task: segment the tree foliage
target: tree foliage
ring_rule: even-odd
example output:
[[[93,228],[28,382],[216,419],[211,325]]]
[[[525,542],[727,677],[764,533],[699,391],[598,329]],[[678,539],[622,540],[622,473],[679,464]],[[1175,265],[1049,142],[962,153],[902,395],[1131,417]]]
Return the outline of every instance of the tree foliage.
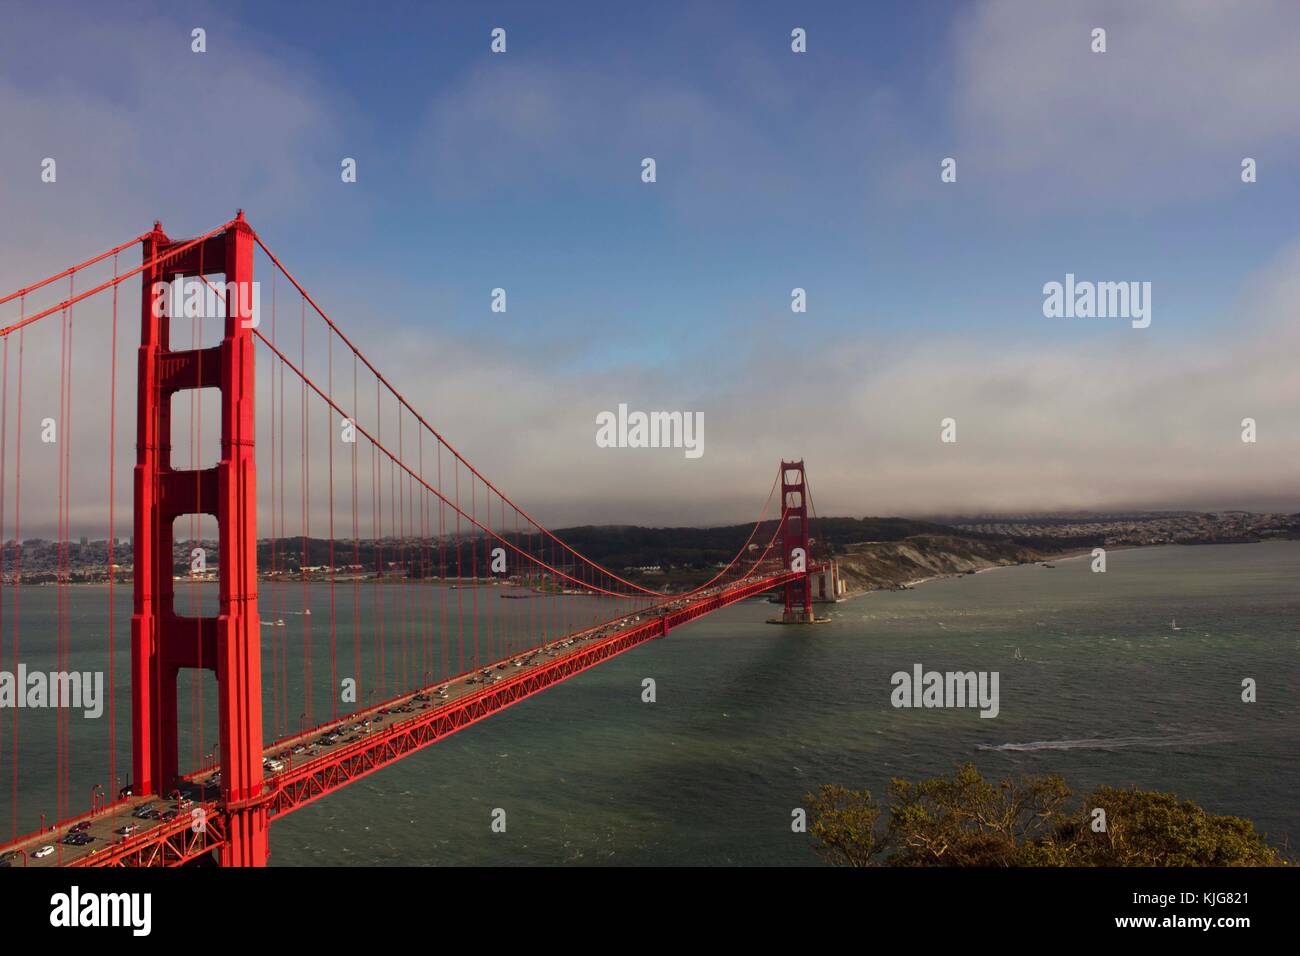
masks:
[[[872,800],[869,792],[853,792],[839,785],[823,785],[817,795],[810,795],[806,798],[811,821],[810,832],[824,857],[834,864],[860,867],[871,865],[873,859],[883,848],[876,836],[876,826],[881,810]]]
[[[828,784],[806,798],[815,850],[833,865],[952,866],[1282,866],[1289,861],[1256,832],[1251,822],[1237,817],[1213,815],[1193,803],[1165,793],[1102,786],[1076,800],[1062,777],[1025,775],[996,782],[986,780],[970,762],[951,774],[917,782],[894,778],[889,787],[889,807],[882,807],[869,793]]]

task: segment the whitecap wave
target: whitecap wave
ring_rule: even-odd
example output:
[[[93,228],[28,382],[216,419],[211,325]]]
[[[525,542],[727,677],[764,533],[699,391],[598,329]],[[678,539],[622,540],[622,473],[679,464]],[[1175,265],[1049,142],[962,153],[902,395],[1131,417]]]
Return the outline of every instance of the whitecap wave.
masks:
[[[1139,736],[1104,738],[1084,738],[997,744],[977,744],[977,750],[1007,752],[1028,752],[1083,749],[1114,750],[1138,747],[1168,747],[1201,745],[1224,742],[1231,739],[1229,735],[1216,733],[1202,733],[1159,737],[1151,736]]]

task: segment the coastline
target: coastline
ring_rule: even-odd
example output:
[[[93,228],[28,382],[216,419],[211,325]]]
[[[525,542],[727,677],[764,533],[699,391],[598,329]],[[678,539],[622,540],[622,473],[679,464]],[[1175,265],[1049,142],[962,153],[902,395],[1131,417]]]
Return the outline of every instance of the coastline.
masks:
[[[1045,563],[1056,563],[1090,557],[1093,551],[1089,547],[1063,552],[1058,555],[1043,556],[1034,560],[1014,563],[990,563],[985,566],[972,569],[975,575],[993,571]],[[972,576],[965,571],[956,571],[930,575],[901,582],[901,587],[911,589],[934,581]],[[875,593],[897,590],[897,585],[883,585],[858,589],[845,594],[841,603]],[[1117,546],[1107,549],[1108,553],[1121,550],[1140,550],[1174,546],[1169,544],[1158,545],[1137,545]]]

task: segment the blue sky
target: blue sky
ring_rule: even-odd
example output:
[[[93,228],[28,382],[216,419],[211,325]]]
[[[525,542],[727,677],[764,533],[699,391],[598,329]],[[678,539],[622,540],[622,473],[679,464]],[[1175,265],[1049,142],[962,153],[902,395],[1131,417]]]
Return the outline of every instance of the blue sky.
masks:
[[[879,323],[980,330],[1002,323],[1006,310],[1037,307],[1040,284],[1023,280],[1072,268],[1080,274],[1139,274],[1160,283],[1162,307],[1178,311],[1182,331],[1194,329],[1227,303],[1240,279],[1291,235],[1286,210],[1297,199],[1296,177],[1270,175],[1249,194],[1227,189],[1177,204],[1086,207],[1061,198],[1042,209],[1011,213],[967,171],[955,190],[937,184],[900,199],[888,189],[895,157],[909,147],[939,157],[958,151],[952,111],[952,33],[977,5],[949,5],[959,16],[949,21],[915,5],[822,5],[812,18],[781,3],[619,9],[608,4],[488,5],[462,10],[407,4],[360,14],[350,5],[322,5],[311,18],[294,8],[251,4],[240,10],[241,36],[275,60],[285,37],[293,37],[283,62],[304,65],[340,103],[334,142],[340,154],[361,154],[363,196],[336,189],[314,212],[355,218],[368,229],[363,265],[419,271],[469,302],[508,267],[511,278],[557,327],[618,304],[624,330],[698,330],[701,315],[716,319],[740,293],[780,299],[794,283],[813,289],[819,305],[805,321],[829,335],[853,326],[868,303]],[[689,136],[663,143],[647,130],[640,153],[661,154],[662,179],[650,190],[637,180],[638,151],[587,158],[562,147],[550,155],[527,152],[528,134],[499,134],[494,173],[480,178],[459,167],[445,185],[421,132],[432,101],[455,103],[468,78],[512,71],[518,84],[502,80],[493,92],[527,103],[532,79],[607,78],[632,106],[636,94],[666,85],[700,97],[738,133],[690,149]],[[568,120],[599,140],[603,128],[627,129],[613,95],[576,103]],[[485,36],[491,25],[507,26],[511,49],[494,63]],[[787,46],[792,22],[810,30],[812,55],[795,58]],[[309,241],[320,221],[313,217],[290,241]],[[1025,183],[1027,192],[1053,192],[1047,177]],[[1194,290],[1171,281],[1188,273],[1204,277]],[[1039,324],[1034,334],[1078,334]],[[1165,172],[1134,170],[1134,181]],[[1228,154],[1223,179],[1237,167]],[[873,120],[870,101],[884,101]]]
[[[109,12],[93,4],[6,4],[0,48],[0,253],[5,288],[164,220],[174,235],[204,231],[242,207],[272,248],[418,398],[451,441],[553,520],[741,520],[779,455],[805,455],[829,511],[866,513],[1130,506],[1296,507],[1300,409],[1290,367],[1300,168],[1300,111],[1289,94],[1300,74],[1300,11],[1288,4],[999,2],[945,4],[486,4],[140,4]],[[704,411],[711,445],[702,459],[593,447],[593,414],[621,403]],[[1097,280],[1152,282],[1153,326],[1137,332],[1121,321],[1044,319],[1042,285],[1070,273]],[[1248,413],[1267,420],[1268,445],[1238,461],[1235,426]],[[938,419],[960,413],[969,424],[955,450],[937,448]],[[58,189],[35,189],[31,171],[47,155],[61,158]],[[510,295],[506,317],[488,312],[489,290],[501,285]],[[790,314],[790,289],[807,288],[809,313]],[[1259,182],[1240,183],[1242,157],[1258,160]],[[639,181],[642,157],[656,157],[658,183]],[[507,53],[489,52],[490,29],[507,29]],[[791,28],[807,29],[808,53],[790,52]],[[340,182],[341,158],[357,159],[358,183]],[[958,182],[940,183],[939,162],[956,157]],[[207,29],[208,53],[190,52],[192,27]],[[1088,49],[1094,26],[1108,30],[1105,54]]]

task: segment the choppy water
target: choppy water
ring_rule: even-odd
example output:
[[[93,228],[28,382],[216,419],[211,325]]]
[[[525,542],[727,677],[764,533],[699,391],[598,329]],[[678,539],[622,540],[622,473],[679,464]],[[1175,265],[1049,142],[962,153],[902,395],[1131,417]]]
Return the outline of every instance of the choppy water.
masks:
[[[759,601],[738,605],[612,660],[318,802],[273,825],[272,864],[815,864],[805,837],[790,833],[790,812],[818,784],[833,782],[882,793],[890,777],[941,774],[970,759],[992,776],[1018,771],[1062,774],[1077,790],[1103,783],[1172,791],[1213,811],[1247,816],[1275,839],[1300,837],[1300,718],[1300,541],[1253,545],[1176,547],[1110,552],[1108,574],[1092,574],[1086,559],[1000,570],[925,584],[910,592],[877,592],[832,607],[830,624],[800,629],[766,625],[772,607]],[[920,663],[928,670],[999,670],[1000,715],[982,720],[975,710],[894,709],[889,702],[891,674]],[[1258,703],[1239,700],[1244,676],[1258,681]],[[0,774],[0,823],[7,819],[8,770]],[[657,703],[640,701],[645,677],[656,680]],[[495,808],[506,810],[506,833],[490,829]],[[327,596],[319,589],[309,593],[318,620]],[[291,617],[280,633],[298,639]],[[29,758],[50,760],[47,747]]]
[[[611,661],[276,824],[272,860],[277,864],[808,864],[816,861],[804,838],[790,833],[790,812],[807,792],[828,781],[882,792],[890,777],[941,774],[970,759],[989,775],[1025,771],[1062,774],[1077,790],[1103,783],[1173,791],[1214,811],[1244,815],[1275,837],[1300,836],[1300,719],[1300,543],[1180,547],[1111,552],[1106,575],[1091,573],[1086,559],[1008,569],[928,583],[912,591],[872,593],[834,607],[831,624],[801,629],[768,626],[769,605],[739,605]],[[992,720],[970,711],[892,709],[890,675],[918,663],[939,670],[999,670],[1002,713]],[[1242,677],[1258,680],[1258,703],[1240,702]],[[497,807],[507,810],[507,833],[491,833],[490,814]],[[641,680],[656,679],[658,702],[640,702]]]

